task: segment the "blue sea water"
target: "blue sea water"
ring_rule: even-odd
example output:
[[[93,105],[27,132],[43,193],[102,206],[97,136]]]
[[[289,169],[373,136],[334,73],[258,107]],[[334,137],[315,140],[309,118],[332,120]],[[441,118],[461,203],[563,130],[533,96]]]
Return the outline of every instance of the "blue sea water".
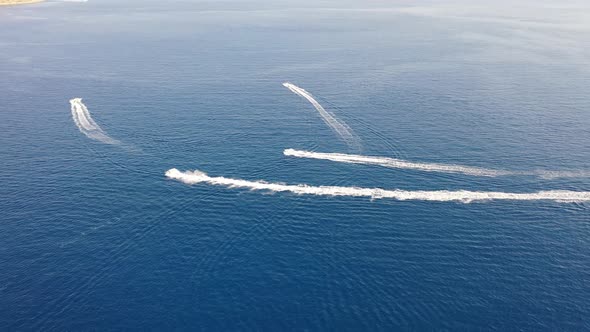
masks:
[[[590,43],[589,8],[581,1],[559,6],[546,2],[518,2],[520,7],[503,3],[481,8],[469,3],[358,1],[91,1],[83,3],[50,1],[37,5],[0,8],[0,330],[202,330],[206,331],[281,330],[387,331],[396,330],[590,330],[590,212],[588,204],[539,201],[497,201],[472,204],[309,196],[177,183],[163,176],[167,169],[200,170],[214,176],[295,184],[351,186],[412,190],[456,190],[522,192],[557,190],[590,191],[590,178],[545,179],[527,176],[485,178],[283,157],[286,148],[325,152],[358,153],[410,160],[513,170],[590,170]],[[280,85],[289,80],[314,94],[322,105],[343,120],[361,139],[362,151],[352,151],[325,124],[311,105]],[[95,121],[121,145],[104,145],[81,134],[73,123],[68,100],[82,97]]]

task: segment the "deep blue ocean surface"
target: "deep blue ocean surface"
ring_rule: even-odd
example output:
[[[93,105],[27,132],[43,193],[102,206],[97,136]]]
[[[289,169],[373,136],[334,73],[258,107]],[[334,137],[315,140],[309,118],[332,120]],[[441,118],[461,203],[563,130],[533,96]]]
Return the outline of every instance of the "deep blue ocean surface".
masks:
[[[509,4],[412,2],[366,1],[137,1],[91,0],[85,3],[50,1],[32,6],[0,7],[0,330],[82,331],[91,330],[321,331],[462,330],[590,330],[590,204],[543,201],[432,202],[343,197],[305,196],[180,183],[164,177],[167,169],[200,170],[214,176],[282,183],[415,190],[461,190],[527,193],[545,190],[590,191],[590,177],[549,179],[530,176],[476,177],[284,157],[284,148],[323,152],[356,153],[408,160],[511,170],[590,171],[590,8],[583,3],[518,2]],[[313,106],[281,85],[286,80],[304,88],[359,136],[362,150],[353,152],[322,120]],[[69,100],[80,96],[101,128],[122,144],[108,145],[84,136],[73,123]]]

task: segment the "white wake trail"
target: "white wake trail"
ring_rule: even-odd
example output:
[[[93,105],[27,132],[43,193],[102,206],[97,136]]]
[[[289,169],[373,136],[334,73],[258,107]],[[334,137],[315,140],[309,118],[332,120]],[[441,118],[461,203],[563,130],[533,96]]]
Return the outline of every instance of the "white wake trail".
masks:
[[[219,186],[276,192],[288,192],[301,195],[334,196],[367,197],[374,199],[388,198],[398,200],[413,200],[447,202],[453,201],[467,203],[478,201],[503,200],[528,201],[543,200],[561,202],[585,202],[590,201],[590,192],[558,191],[542,191],[534,193],[475,192],[471,191],[419,191],[387,190],[376,188],[325,186],[293,185],[236,179],[221,177],[211,177],[201,171],[190,171],[182,172],[174,168],[165,173],[166,177],[188,184],[195,184],[202,183]]]
[[[306,151],[302,151],[293,149],[286,149],[283,153],[288,156],[303,158],[326,160],[345,163],[375,165],[390,168],[422,170],[420,171],[434,172],[455,173],[473,176],[494,177],[518,174],[510,171],[495,170],[468,166],[456,165],[449,165],[434,163],[418,163],[392,158],[356,155],[335,153],[322,153]]]
[[[291,83],[286,82],[282,85],[294,93],[309,101],[318,112],[325,123],[350,147],[357,149],[360,147],[360,141],[357,136],[353,133],[352,129],[342,122],[333,114],[325,110],[323,106],[312,96],[312,94],[301,88]]]
[[[581,170],[573,171],[554,171],[538,170],[533,172],[534,175],[547,180],[566,178],[590,178],[590,171]]]
[[[74,121],[78,128],[83,134],[92,139],[108,144],[120,144],[120,141],[114,139],[108,136],[92,118],[87,108],[83,103],[81,98],[75,98],[70,100],[72,116]]]
[[[290,149],[285,149],[283,153],[286,156],[311,159],[326,160],[337,162],[356,164],[371,165],[399,169],[410,169],[431,172],[436,172],[462,174],[472,176],[491,177],[516,175],[525,176],[533,176],[549,180],[561,178],[583,178],[590,177],[590,172],[581,170],[579,171],[551,171],[545,170],[523,171],[516,171],[498,170],[468,166],[433,163],[419,163],[387,157],[368,156],[336,153],[323,153]]]

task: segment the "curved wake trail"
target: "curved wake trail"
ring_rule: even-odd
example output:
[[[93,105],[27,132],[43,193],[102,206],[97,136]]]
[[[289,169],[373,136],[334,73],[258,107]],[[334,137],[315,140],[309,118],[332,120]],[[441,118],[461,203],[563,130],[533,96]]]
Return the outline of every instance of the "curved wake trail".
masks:
[[[75,98],[70,100],[72,116],[75,123],[80,131],[89,138],[99,141],[103,143],[117,145],[115,144],[120,144],[120,141],[114,139],[108,136],[92,118],[87,108],[82,101],[82,98]]]
[[[491,177],[513,175],[520,174],[514,172],[499,170],[495,170],[475,167],[456,165],[449,165],[434,163],[417,163],[404,160],[384,157],[380,157],[333,153],[321,153],[291,149],[287,149],[283,152],[285,156],[302,158],[326,160],[345,163],[371,165],[375,165],[390,168],[422,170],[420,171],[450,173],[463,174],[473,176]]]
[[[293,185],[236,179],[221,177],[211,177],[201,171],[190,171],[182,172],[174,168],[165,173],[166,177],[188,184],[195,184],[202,183],[219,186],[276,192],[289,192],[301,195],[332,196],[367,197],[374,199],[388,198],[398,200],[413,200],[447,202],[453,201],[467,203],[478,201],[503,200],[524,201],[530,201],[543,200],[559,202],[585,202],[590,201],[590,192],[557,191],[542,191],[534,193],[475,192],[471,191],[419,191],[387,190],[376,188],[325,186]]]
[[[309,101],[319,113],[325,123],[344,140],[349,147],[357,149],[360,148],[360,141],[356,135],[355,135],[350,127],[344,123],[338,120],[336,116],[325,110],[321,104],[307,91],[289,82],[286,82],[282,85],[294,93]]]
[[[491,177],[520,175],[521,176],[536,176],[544,179],[573,178],[579,178],[590,177],[590,172],[586,171],[548,171],[544,170],[526,171],[510,171],[489,169],[469,166],[432,163],[417,163],[399,159],[384,157],[369,156],[335,153],[323,153],[290,149],[285,149],[283,153],[286,156],[311,159],[326,160],[345,163],[369,165],[400,169],[410,169],[431,172],[435,172],[461,174],[472,176]]]

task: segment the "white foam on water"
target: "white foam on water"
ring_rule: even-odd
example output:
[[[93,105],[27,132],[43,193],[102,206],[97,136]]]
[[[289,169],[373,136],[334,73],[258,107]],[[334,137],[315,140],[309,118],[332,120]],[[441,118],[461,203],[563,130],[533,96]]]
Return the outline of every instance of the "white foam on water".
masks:
[[[478,201],[506,200],[519,201],[530,201],[543,200],[559,202],[585,202],[590,201],[590,192],[580,192],[560,190],[542,191],[534,193],[477,192],[473,191],[449,191],[445,190],[435,191],[420,191],[388,190],[377,188],[343,187],[337,186],[311,186],[303,184],[293,185],[236,179],[221,177],[211,177],[200,171],[188,171],[182,172],[174,168],[165,173],[166,177],[188,184],[197,184],[201,183],[232,188],[241,188],[258,191],[283,192],[288,192],[300,195],[333,196],[364,197],[376,199],[415,200],[445,202],[457,202],[468,203]]]
[[[583,170],[561,171],[535,170],[533,174],[541,178],[549,180],[555,179],[566,178],[586,178],[590,177],[590,171]]]
[[[454,173],[472,176],[491,177],[516,175],[527,176],[534,176],[549,180],[563,178],[579,178],[590,177],[590,172],[582,170],[578,171],[553,171],[545,170],[523,171],[516,171],[498,170],[469,166],[448,164],[430,163],[417,163],[399,159],[384,157],[358,155],[335,153],[324,153],[291,149],[285,149],[283,153],[286,156],[311,159],[326,160],[337,162],[356,164],[371,165],[399,169],[410,169],[431,172]]]
[[[289,82],[286,82],[282,85],[294,93],[309,101],[318,112],[325,123],[350,147],[357,149],[360,147],[360,140],[354,133],[350,127],[340,120],[333,114],[325,109],[313,96],[312,94],[301,88]]]
[[[455,173],[463,174],[473,176],[491,177],[511,175],[517,174],[513,172],[460,165],[450,165],[434,163],[419,163],[398,159],[383,157],[368,156],[336,153],[321,153],[308,151],[304,151],[292,149],[287,149],[283,152],[285,156],[303,158],[316,159],[355,164],[374,165],[391,168],[404,169],[411,169],[432,172]]]
[[[120,144],[120,141],[114,139],[108,136],[92,118],[87,108],[82,101],[82,98],[75,98],[70,100],[72,116],[75,123],[80,131],[89,138],[108,144]]]

